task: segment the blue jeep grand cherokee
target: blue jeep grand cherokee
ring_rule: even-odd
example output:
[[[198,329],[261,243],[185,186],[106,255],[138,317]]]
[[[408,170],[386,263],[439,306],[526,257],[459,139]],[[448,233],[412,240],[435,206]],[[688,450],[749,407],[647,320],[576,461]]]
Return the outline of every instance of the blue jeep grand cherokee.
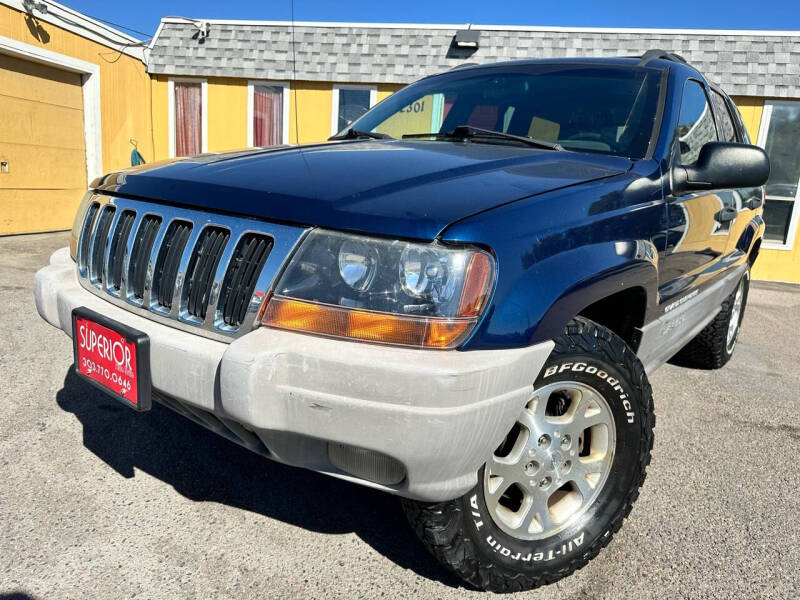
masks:
[[[720,368],[732,357],[746,301],[749,275],[763,235],[763,187],[770,168],[764,152],[750,144],[737,109],[727,96],[676,55],[652,50],[640,58],[533,60],[461,68],[411,84],[363,115],[328,143],[202,156],[119,171],[94,182],[76,217],[70,248],[56,252],[36,277],[36,303],[42,318],[73,336],[77,371],[87,380],[140,411],[155,400],[264,456],[398,494],[413,528],[431,552],[466,581],[488,590],[515,591],[554,581],[585,565],[607,544],[631,509],[649,462],[655,421],[648,374],[669,359],[689,367]]]

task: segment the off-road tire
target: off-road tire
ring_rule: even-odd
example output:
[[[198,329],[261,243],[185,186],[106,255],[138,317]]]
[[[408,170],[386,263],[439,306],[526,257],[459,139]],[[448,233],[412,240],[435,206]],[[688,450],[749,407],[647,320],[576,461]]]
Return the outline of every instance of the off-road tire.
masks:
[[[669,362],[678,366],[709,370],[722,368],[731,359],[735,348],[746,306],[749,289],[749,271],[746,271],[736,288],[725,301],[716,317],[694,338],[672,358]],[[743,298],[733,345],[729,346],[727,338],[735,298],[739,285],[743,285]]]
[[[578,380],[582,377],[604,394],[611,409],[617,431],[615,452],[610,472],[600,493],[587,510],[564,529],[545,539],[526,540],[508,535],[493,521],[484,501],[483,468],[479,472],[477,485],[464,496],[435,504],[403,499],[403,508],[414,531],[428,550],[445,566],[465,581],[478,588],[501,593],[526,590],[554,582],[583,567],[609,543],[628,515],[644,481],[653,443],[654,416],[651,387],[640,361],[623,340],[609,330],[583,318],[576,318],[567,325],[563,333],[554,340],[555,346],[534,387],[561,379]],[[585,375],[586,365],[592,365],[601,374]],[[577,374],[566,365],[583,365]],[[618,382],[597,381],[603,375]]]

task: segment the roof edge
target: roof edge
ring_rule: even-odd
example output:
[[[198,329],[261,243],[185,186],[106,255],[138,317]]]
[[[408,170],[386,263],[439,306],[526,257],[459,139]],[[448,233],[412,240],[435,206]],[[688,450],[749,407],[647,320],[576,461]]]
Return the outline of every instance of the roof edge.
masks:
[[[550,32],[601,33],[665,34],[682,35],[692,34],[697,35],[769,36],[784,37],[800,37],[800,30],[699,29],[584,27],[550,26],[496,25],[472,24],[468,23],[450,24],[353,22],[301,21],[214,19],[181,17],[162,17],[159,28],[164,24],[179,24],[197,21],[212,24],[220,24],[246,26],[293,26],[327,28],[405,29],[454,30],[471,28],[486,31],[527,31]]]
[[[26,8],[23,0],[0,0],[0,4],[25,14],[29,14],[36,19],[53,25],[107,47],[116,50],[141,61],[145,62],[144,52],[141,40],[94,19],[73,9],[52,0],[47,0],[46,5],[48,10],[45,14],[37,11],[31,14]]]

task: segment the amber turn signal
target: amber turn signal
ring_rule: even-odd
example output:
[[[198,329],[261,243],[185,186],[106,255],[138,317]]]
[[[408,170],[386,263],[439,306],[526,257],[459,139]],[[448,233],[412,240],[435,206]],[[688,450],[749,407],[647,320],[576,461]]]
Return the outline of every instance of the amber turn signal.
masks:
[[[262,321],[264,325],[278,328],[388,344],[445,349],[456,347],[466,336],[476,321],[474,318],[440,318],[409,316],[347,308],[277,296],[272,296],[268,303]]]

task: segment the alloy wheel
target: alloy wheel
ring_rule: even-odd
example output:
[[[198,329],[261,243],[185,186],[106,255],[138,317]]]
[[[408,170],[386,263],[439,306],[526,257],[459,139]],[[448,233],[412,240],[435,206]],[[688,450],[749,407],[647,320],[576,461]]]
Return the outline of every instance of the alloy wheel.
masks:
[[[503,531],[517,538],[530,540],[546,538],[560,531],[579,518],[597,498],[605,483],[613,461],[616,439],[614,420],[608,403],[596,389],[582,383],[571,381],[562,381],[539,388],[523,410],[512,430],[487,463],[484,472],[484,494],[487,506],[494,521]]]

